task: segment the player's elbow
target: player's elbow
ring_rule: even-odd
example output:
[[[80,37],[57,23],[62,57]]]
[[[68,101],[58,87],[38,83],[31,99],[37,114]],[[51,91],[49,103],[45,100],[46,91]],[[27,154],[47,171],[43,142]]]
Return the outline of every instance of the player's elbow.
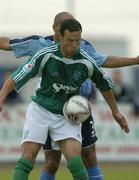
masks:
[[[5,50],[11,50],[10,43],[10,39],[8,38],[0,38],[0,49]]]

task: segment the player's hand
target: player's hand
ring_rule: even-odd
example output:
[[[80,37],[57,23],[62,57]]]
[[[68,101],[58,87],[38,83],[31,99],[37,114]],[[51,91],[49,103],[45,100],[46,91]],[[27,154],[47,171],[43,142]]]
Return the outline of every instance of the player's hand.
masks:
[[[129,129],[128,124],[124,116],[119,112],[115,113],[113,113],[113,116],[114,118],[120,126],[122,130],[123,129],[126,133],[129,133]]]

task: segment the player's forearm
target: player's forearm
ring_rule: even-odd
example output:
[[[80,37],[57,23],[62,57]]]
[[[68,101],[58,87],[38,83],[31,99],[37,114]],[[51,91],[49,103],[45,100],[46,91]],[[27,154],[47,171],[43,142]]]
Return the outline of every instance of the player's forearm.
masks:
[[[112,56],[108,56],[107,60],[106,61],[104,65],[103,63],[103,67],[112,68],[121,67],[133,65],[139,64],[139,56],[138,56],[134,58],[128,58],[120,57]]]
[[[5,37],[0,37],[0,49],[3,50],[11,50],[10,43],[10,39]]]
[[[128,125],[126,118],[122,115],[118,109],[115,98],[114,97],[113,93],[111,90],[109,91],[102,92],[102,94],[105,99],[109,105],[110,108],[112,112],[113,117],[120,126],[122,130],[123,130],[127,133],[129,132],[129,128]]]
[[[114,114],[118,112],[119,112],[115,98],[113,94],[112,90],[108,90],[108,91],[101,92],[101,93],[108,104],[112,112],[112,114]]]
[[[14,79],[13,81],[11,78],[8,78],[5,82],[0,91],[0,99],[2,102],[6,102],[5,101],[9,93],[14,89],[15,85]]]

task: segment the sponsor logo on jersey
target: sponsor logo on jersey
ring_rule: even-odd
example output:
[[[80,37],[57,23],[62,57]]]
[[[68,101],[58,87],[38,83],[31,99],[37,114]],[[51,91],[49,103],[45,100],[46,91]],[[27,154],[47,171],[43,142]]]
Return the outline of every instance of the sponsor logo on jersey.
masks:
[[[60,91],[60,90],[64,90],[66,94],[72,93],[76,91],[78,88],[79,87],[68,86],[63,84],[55,83],[53,85],[53,89],[56,93]]]

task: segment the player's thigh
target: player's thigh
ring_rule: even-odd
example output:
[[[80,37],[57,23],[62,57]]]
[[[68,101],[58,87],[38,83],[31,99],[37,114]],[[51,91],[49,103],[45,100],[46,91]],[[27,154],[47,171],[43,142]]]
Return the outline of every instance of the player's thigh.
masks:
[[[47,151],[44,151],[45,159],[46,163],[50,161],[55,162],[57,162],[59,165],[59,163],[61,159],[61,151],[59,150],[51,150]]]
[[[93,145],[92,145],[88,147],[83,148],[82,151],[82,158],[85,166],[88,167],[96,166],[97,164],[96,149],[96,147],[94,143]]]
[[[63,154],[67,160],[70,159],[75,156],[81,156],[81,143],[75,139],[71,138],[67,138],[69,139],[65,139],[58,142],[60,147]]]
[[[61,158],[61,151],[57,150],[53,150],[51,144],[51,137],[48,135],[47,139],[43,147],[45,158],[45,162],[44,171],[45,169],[48,173],[52,173],[55,174],[59,167],[60,162]]]
[[[48,135],[47,139],[44,145],[43,146],[43,147],[45,158],[46,163],[50,162],[48,163],[57,162],[59,165],[59,163],[61,159],[61,151],[59,150],[53,150],[52,148],[51,141],[51,137]]]

